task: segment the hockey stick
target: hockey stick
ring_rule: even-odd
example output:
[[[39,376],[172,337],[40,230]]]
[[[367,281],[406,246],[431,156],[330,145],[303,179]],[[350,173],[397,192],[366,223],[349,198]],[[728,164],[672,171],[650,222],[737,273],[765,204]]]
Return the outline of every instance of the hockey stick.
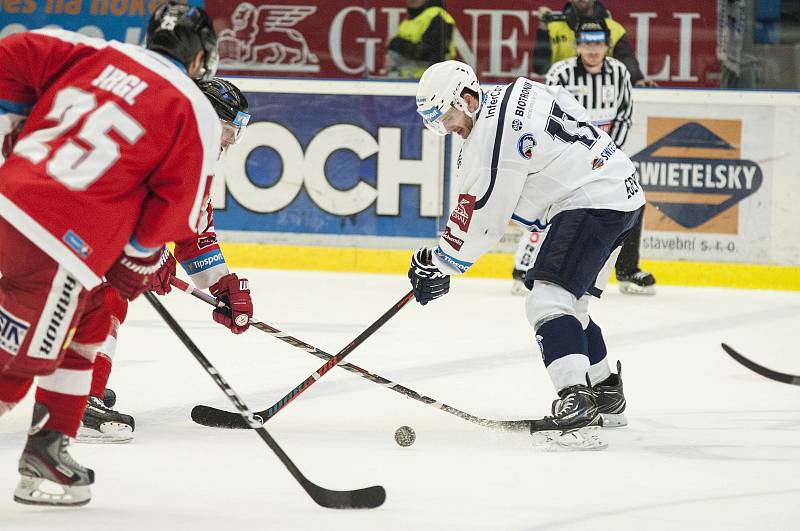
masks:
[[[478,425],[490,428],[504,430],[530,430],[530,420],[498,420],[482,418],[465,412],[424,395],[402,385],[370,372],[356,365],[349,363],[342,363],[339,367],[368,380],[417,401]],[[193,407],[192,418],[196,423],[211,427],[218,427],[238,429],[247,429],[248,425],[244,422],[240,416],[234,413],[203,405]],[[331,360],[333,356],[311,345],[289,335],[267,324],[251,318],[250,322],[253,327],[293,346],[324,360]],[[224,303],[218,303],[215,298],[177,278],[173,277],[171,282],[173,286],[215,307],[225,307]]]
[[[759,374],[769,379],[784,383],[795,385],[800,385],[800,376],[797,376],[776,371],[769,369],[750,360],[742,355],[725,343],[721,343],[723,350],[735,360],[746,367]]]
[[[253,416],[252,412],[171,315],[151,292],[145,292],[145,297],[166,323],[219,387],[228,397],[237,409],[241,418],[252,428],[278,457],[287,469],[314,501],[322,507],[346,509],[351,508],[374,508],[383,504],[386,496],[385,490],[381,485],[348,491],[337,491],[324,488],[307,479],[267,431]]]

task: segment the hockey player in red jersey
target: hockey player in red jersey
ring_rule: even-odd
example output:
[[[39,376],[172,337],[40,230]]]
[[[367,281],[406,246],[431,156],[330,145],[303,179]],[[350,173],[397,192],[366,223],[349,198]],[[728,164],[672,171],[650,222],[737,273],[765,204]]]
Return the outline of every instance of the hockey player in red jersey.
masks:
[[[218,244],[213,222],[213,210],[210,200],[206,204],[204,220],[199,234],[175,244],[175,256],[196,286],[201,289],[210,289],[211,293],[234,309],[234,314],[216,308],[212,314],[213,319],[237,334],[244,332],[249,326],[249,319],[254,313],[247,280],[230,272]],[[111,322],[108,336],[96,355],[89,399],[77,437],[78,442],[103,443],[125,443],[132,440],[135,422],[132,416],[113,410],[117,395],[105,389],[110,375],[116,346],[118,329],[127,314],[127,301],[119,297],[113,287],[105,285],[104,308]],[[208,81],[200,81],[198,85],[214,107],[222,126],[221,153],[240,139],[250,118],[247,100],[235,85],[223,79],[214,78]],[[161,296],[171,291],[170,278],[176,274],[176,260],[166,249],[164,263],[154,277],[150,288]]]
[[[164,243],[194,236],[202,222],[213,166],[219,151],[220,125],[209,102],[190,78],[212,77],[216,66],[216,35],[208,15],[200,8],[168,3],[154,12],[147,30],[146,48],[91,38],[61,30],[40,30],[15,34],[0,40],[0,135],[13,134],[24,120],[16,142],[0,169],[0,414],[9,410],[25,396],[35,376],[39,376],[31,429],[18,467],[21,477],[13,498],[18,502],[41,505],[82,505],[88,503],[95,472],[75,462],[66,449],[70,438],[75,436],[86,403],[95,353],[109,330],[107,315],[101,309],[103,292],[97,288],[103,275],[124,299],[131,300],[146,290],[164,255]]]

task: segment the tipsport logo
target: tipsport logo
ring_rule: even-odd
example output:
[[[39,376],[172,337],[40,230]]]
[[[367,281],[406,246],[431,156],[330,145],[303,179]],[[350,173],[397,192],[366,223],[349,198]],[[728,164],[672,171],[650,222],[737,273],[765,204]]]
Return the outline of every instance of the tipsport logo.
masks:
[[[763,172],[756,162],[741,158],[741,121],[649,117],[647,129],[647,147],[631,158],[637,167],[641,184],[645,190],[648,202],[658,209],[646,209],[645,229],[663,231],[737,234],[739,226],[739,203],[759,190],[763,181]]]

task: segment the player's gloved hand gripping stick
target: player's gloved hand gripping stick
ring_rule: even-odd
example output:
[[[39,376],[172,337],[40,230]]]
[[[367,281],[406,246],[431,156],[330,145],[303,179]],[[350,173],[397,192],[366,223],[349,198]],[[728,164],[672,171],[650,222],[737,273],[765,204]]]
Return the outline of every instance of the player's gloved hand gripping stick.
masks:
[[[107,282],[116,289],[125,300],[133,300],[142,293],[148,290],[155,274],[159,271],[169,255],[168,249],[164,248],[149,255],[129,254],[137,251],[132,247],[126,246],[125,250],[121,253],[117,260],[109,269],[105,275]]]
[[[432,263],[432,250],[427,248],[421,248],[414,253],[409,270],[408,275],[413,288],[415,298],[422,305],[443,296],[449,292],[450,282],[450,276],[443,273]]]

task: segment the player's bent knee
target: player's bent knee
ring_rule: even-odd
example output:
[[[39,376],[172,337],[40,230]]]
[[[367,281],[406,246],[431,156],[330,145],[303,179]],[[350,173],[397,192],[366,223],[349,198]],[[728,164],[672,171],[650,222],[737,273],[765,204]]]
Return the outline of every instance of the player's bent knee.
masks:
[[[562,287],[549,282],[538,280],[534,282],[533,287],[526,300],[526,313],[528,320],[536,331],[543,324],[561,315],[571,315],[577,317],[575,306],[577,301],[572,294]]]

